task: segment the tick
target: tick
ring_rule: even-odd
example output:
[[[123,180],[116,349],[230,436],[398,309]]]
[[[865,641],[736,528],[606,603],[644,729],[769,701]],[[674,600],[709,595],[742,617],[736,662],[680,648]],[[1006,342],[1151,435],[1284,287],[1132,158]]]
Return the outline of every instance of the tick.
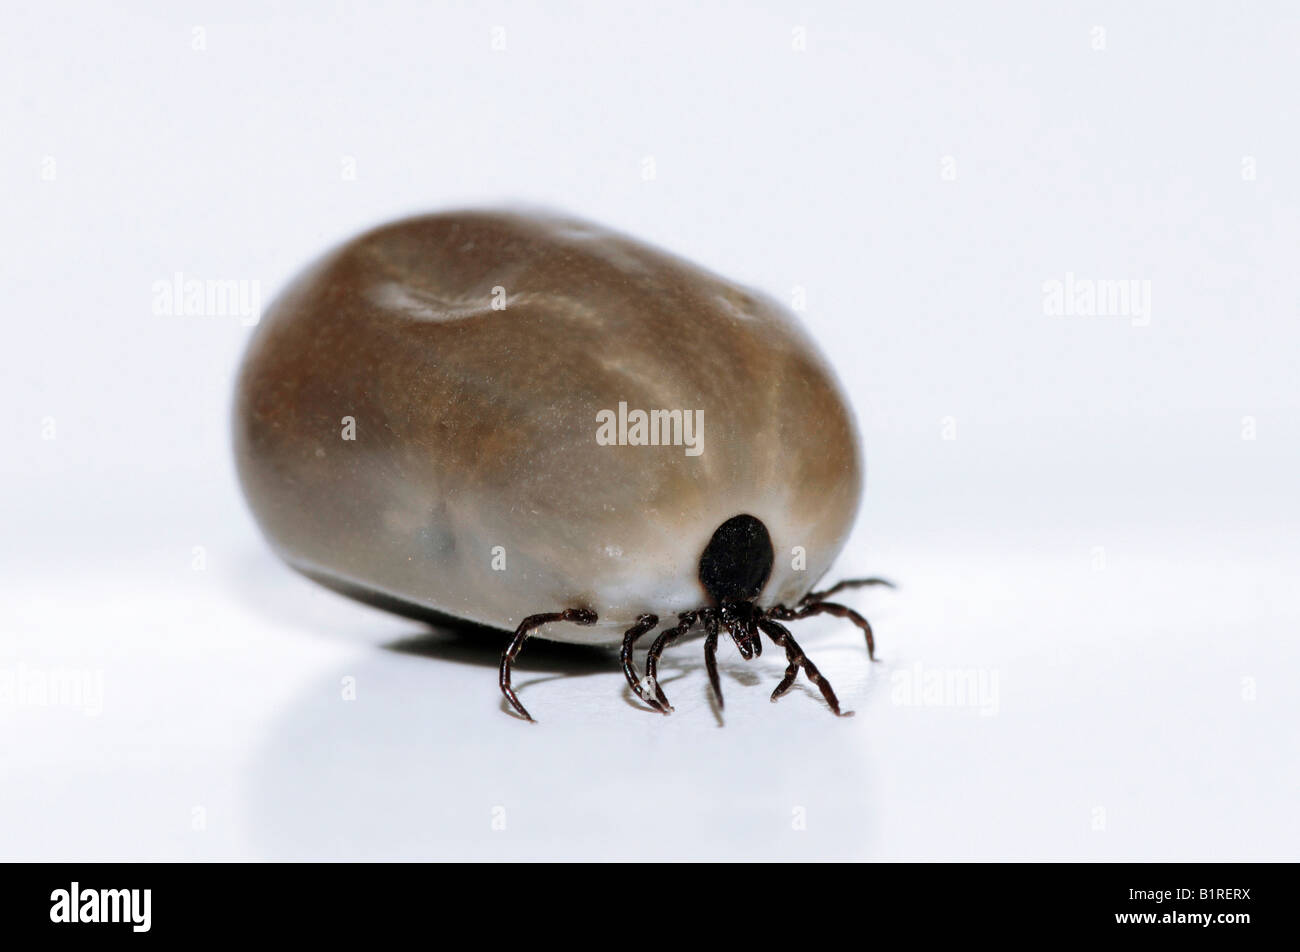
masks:
[[[828,365],[793,315],[772,299],[614,231],[558,214],[468,210],[406,219],[364,233],[315,261],[282,292],[256,328],[239,373],[233,424],[237,468],[249,506],[272,547],[295,569],[339,592],[400,614],[444,624],[459,620],[511,632],[500,662],[499,688],[515,712],[531,721],[511,684],[511,668],[528,638],[621,646],[621,666],[633,693],[656,712],[673,710],[657,678],[663,650],[690,632],[703,632],[707,672],[719,705],[723,703],[716,654],[723,631],[746,661],[761,655],[764,635],[784,651],[788,666],[771,699],[780,698],[803,671],[835,714],[845,714],[831,686],[783,624],[824,613],[847,619],[862,631],[874,659],[874,637],[866,618],[830,597],[848,588],[890,584],[878,578],[857,579],[813,590],[840,550],[854,521],[862,489],[860,453],[852,414]],[[632,656],[637,640],[658,629],[640,676]]]

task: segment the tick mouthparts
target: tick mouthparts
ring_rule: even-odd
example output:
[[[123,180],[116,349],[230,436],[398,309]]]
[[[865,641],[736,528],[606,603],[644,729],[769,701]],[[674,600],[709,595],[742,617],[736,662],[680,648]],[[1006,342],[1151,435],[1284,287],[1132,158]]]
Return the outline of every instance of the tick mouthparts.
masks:
[[[741,623],[728,630],[743,660],[748,661],[761,654],[761,642],[756,628],[745,624]]]

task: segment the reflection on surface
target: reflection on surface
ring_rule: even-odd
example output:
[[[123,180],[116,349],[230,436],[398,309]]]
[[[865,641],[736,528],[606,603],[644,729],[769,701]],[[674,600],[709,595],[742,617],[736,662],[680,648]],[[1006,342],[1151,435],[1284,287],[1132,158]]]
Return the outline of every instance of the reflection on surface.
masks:
[[[403,638],[324,678],[285,709],[253,764],[250,810],[253,836],[264,856],[278,858],[610,858],[637,859],[760,857],[844,858],[865,855],[873,820],[864,764],[865,719],[837,720],[810,693],[794,691],[775,706],[766,699],[781,673],[783,658],[721,664],[727,700],[725,729],[709,695],[698,643],[685,643],[664,658],[664,684],[678,711],[669,718],[638,708],[618,667],[615,650],[535,642],[528,645],[516,670],[516,686],[541,723],[530,725],[505,714],[494,676],[500,645],[445,629]]]

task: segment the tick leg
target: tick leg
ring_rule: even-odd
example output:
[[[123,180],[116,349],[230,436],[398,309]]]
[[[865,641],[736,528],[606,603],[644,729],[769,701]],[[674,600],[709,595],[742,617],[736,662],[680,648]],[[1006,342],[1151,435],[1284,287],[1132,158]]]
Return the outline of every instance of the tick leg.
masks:
[[[625,633],[620,656],[626,679],[637,697],[644,701],[653,709],[663,713],[663,708],[659,701],[647,695],[642,687],[641,680],[635,669],[633,662],[633,646],[638,639],[659,624],[658,616],[646,613],[638,617],[636,624]]]
[[[705,617],[706,637],[704,645],[706,665],[712,689],[716,698],[720,710],[724,705],[717,666],[716,654],[719,635],[719,623],[717,617],[711,614]]]
[[[800,616],[796,610],[789,608],[783,604],[779,604],[769,609],[767,613],[768,617],[775,620],[782,621],[797,620]]]
[[[511,685],[511,669],[525,642],[534,629],[551,622],[564,621],[586,626],[594,624],[597,620],[597,614],[589,609],[577,608],[559,612],[535,614],[527,617],[522,621],[504,652],[500,664],[499,679],[500,689],[517,713],[530,722],[534,720],[521,703]]]
[[[774,702],[786,693],[793,684],[796,679],[799,668],[799,665],[792,660],[788,665],[783,678],[771,695],[771,700]]]
[[[870,660],[875,660],[874,653],[875,649],[873,631],[868,621],[856,611],[840,603],[819,601],[803,606],[785,616],[784,620],[797,620],[824,613],[849,620],[864,632]]]
[[[843,590],[871,586],[884,586],[892,589],[896,587],[893,583],[887,580],[873,577],[869,578],[844,580],[834,585],[830,588],[819,592],[809,592],[799,601],[801,606],[809,603],[822,601]]]
[[[653,687],[657,699],[661,705],[665,714],[671,713],[673,709],[657,680],[657,668],[659,659],[666,647],[691,629],[698,617],[698,612],[686,612],[679,615],[679,624],[662,632],[653,644],[647,657],[647,678]]]
[[[787,629],[782,628],[784,644],[787,655],[788,664],[782,680],[774,690],[770,698],[773,703],[786,693],[796,680],[800,665],[798,660],[792,652],[791,644],[793,640]],[[782,605],[776,608],[783,614],[779,617],[793,618],[798,616]],[[773,639],[781,646],[783,641],[772,635]],[[795,650],[799,650],[795,644]],[[764,631],[768,630],[765,626]]]
[[[838,716],[851,716],[853,712],[841,712],[837,698],[830,684],[806,655],[794,639],[788,629],[770,618],[762,618],[757,622],[761,629],[769,635],[775,643],[784,648],[789,662],[785,677],[771,699],[776,700],[793,682],[794,678],[791,672],[794,667],[802,668],[810,681],[818,687],[834,714]]]

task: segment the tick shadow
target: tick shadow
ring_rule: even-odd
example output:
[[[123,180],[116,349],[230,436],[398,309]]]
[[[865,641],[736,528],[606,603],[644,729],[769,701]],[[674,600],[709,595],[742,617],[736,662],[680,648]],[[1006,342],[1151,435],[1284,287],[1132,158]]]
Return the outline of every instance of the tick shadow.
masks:
[[[424,622],[424,629],[383,645],[383,650],[445,664],[456,664],[498,670],[502,653],[512,636],[509,632],[463,620],[451,619]],[[526,643],[512,670],[512,685],[519,696],[546,682],[614,673],[624,678],[619,649],[609,645],[581,645],[533,638]],[[708,669],[703,652],[703,631],[693,632],[676,642],[660,659],[657,679],[672,703],[672,692],[667,691],[674,683],[701,676]],[[723,643],[718,661],[719,682],[725,698],[730,689],[745,690],[763,689],[768,672],[756,662],[743,660],[738,653],[727,659],[728,644]],[[780,701],[797,705],[799,696],[818,707],[826,707],[825,697],[802,673]],[[725,711],[706,676],[701,685],[704,701],[718,728],[726,727]],[[619,681],[623,705],[640,712],[664,716],[639,699],[625,679]],[[524,720],[502,696],[499,710],[515,719]],[[633,662],[637,673],[645,675],[644,649]]]
[[[499,669],[501,654],[512,635],[506,631],[462,621],[425,622],[425,630],[383,645],[384,650],[437,661]],[[546,682],[582,676],[614,673],[624,675],[618,649],[607,645],[578,645],[533,638],[527,642],[512,671],[512,685],[519,694]],[[658,668],[658,681],[672,701],[671,685],[706,671],[702,633],[693,633],[674,644],[661,658]],[[724,696],[732,688],[745,691],[762,687],[765,671],[737,657],[730,659],[719,658],[719,675]],[[717,727],[725,727],[725,713],[706,678],[701,688]],[[825,704],[820,692],[801,679],[785,695],[792,704],[801,692],[813,703]],[[620,683],[625,706],[640,711],[651,711],[624,679]],[[638,652],[634,664],[638,673],[645,674],[644,651]],[[502,711],[516,718],[520,717],[503,697],[499,705]]]
[[[268,622],[287,629],[360,646],[369,644],[394,654],[436,662],[496,670],[511,633],[449,617],[416,619],[360,603],[321,586],[280,561],[269,550],[250,548],[235,559],[228,580],[233,597]],[[623,680],[617,645],[578,645],[531,638],[514,666],[513,684],[522,699],[529,688],[568,677],[611,674],[618,676],[623,706],[640,711],[648,710]],[[703,672],[702,635],[696,632],[673,645],[660,661],[659,678],[666,691],[675,683]],[[761,683],[761,674],[737,660],[729,661],[724,657],[719,659],[724,688],[750,689]],[[724,718],[706,683],[703,688],[717,724],[723,726]],[[636,669],[643,674],[646,649],[637,651]],[[500,709],[515,717],[512,707],[501,697]],[[494,680],[481,678],[487,691],[497,691]]]
[[[581,645],[531,638],[515,662],[512,674],[512,685],[522,697],[529,689],[547,682],[591,675],[617,675],[625,705],[640,711],[651,711],[635,694],[624,678],[618,647],[609,645]],[[511,636],[509,632],[464,621],[426,622],[424,629],[382,645],[384,650],[412,657],[494,670],[499,669],[501,655]],[[659,680],[664,689],[704,669],[703,654],[687,656],[691,648],[701,651],[702,637],[681,640],[660,660]],[[757,672],[720,665],[720,676],[742,687],[751,687],[761,682]],[[722,714],[706,682],[705,687],[717,721],[722,724]],[[645,674],[644,649],[638,653],[635,664],[638,673]],[[500,709],[514,717],[518,716],[502,697]]]
[[[226,584],[232,598],[266,622],[278,628],[356,645],[379,644],[392,639],[395,626],[406,629],[410,623],[326,589],[289,567],[264,547],[255,549],[250,545],[247,551],[236,554],[227,573]]]
[[[499,670],[502,653],[512,637],[510,632],[469,622],[451,620],[440,622],[425,621],[424,629],[383,645],[385,651],[414,658],[494,670]],[[524,693],[528,688],[553,680],[622,671],[616,652],[608,646],[571,644],[531,638],[525,645],[512,670],[512,684],[517,693]],[[521,720],[503,696],[500,702],[501,711]],[[483,677],[484,690],[497,691],[495,680]]]
[[[400,654],[458,664],[497,668],[504,648],[512,635],[502,630],[470,623],[425,623],[424,629],[385,644],[382,649]],[[577,645],[532,638],[525,645],[515,665],[516,674],[539,670],[548,673],[592,674],[608,669],[612,659],[616,659],[616,653],[607,646]]]

